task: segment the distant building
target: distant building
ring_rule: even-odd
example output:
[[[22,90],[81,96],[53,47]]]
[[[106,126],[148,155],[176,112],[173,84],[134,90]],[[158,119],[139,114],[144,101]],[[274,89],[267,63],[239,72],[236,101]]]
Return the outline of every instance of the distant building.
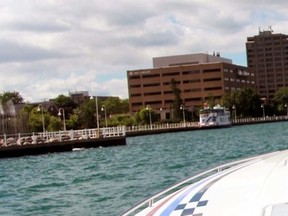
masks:
[[[90,98],[89,93],[88,91],[76,91],[74,92],[69,92],[69,96],[71,97],[72,101],[78,105],[82,104],[82,103]]]
[[[255,74],[256,88],[261,97],[267,99],[268,101],[272,100],[276,92],[279,88],[288,86],[288,35],[280,34],[274,34],[270,26],[269,30],[259,30],[259,34],[252,37],[248,37],[246,42],[247,60],[249,71]]]
[[[181,91],[181,96],[186,110],[192,111],[193,107],[198,106],[202,106],[205,101],[212,97],[220,103],[221,97],[227,92],[244,87],[254,87],[255,83],[254,78],[254,74],[249,72],[246,67],[232,64],[232,60],[220,57],[219,53],[211,55],[205,54],[196,54],[176,56],[160,57],[152,59],[154,67],[150,69],[143,69],[127,71],[130,113],[134,113],[148,105],[154,110],[158,110],[162,119],[167,119],[172,118],[173,111],[171,107],[175,96],[172,91],[170,83],[172,79],[176,80]]]

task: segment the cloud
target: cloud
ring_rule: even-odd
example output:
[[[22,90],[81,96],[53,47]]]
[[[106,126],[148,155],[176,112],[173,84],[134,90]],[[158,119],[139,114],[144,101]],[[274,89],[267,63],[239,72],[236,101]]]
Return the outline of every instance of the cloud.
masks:
[[[47,50],[37,47],[30,46],[25,44],[19,44],[14,42],[14,43],[10,41],[0,41],[0,63],[17,62],[28,62],[37,61],[45,59],[53,59],[51,58],[57,59],[65,57],[68,57],[68,55],[60,52],[60,51]]]
[[[287,34],[288,16],[286,10],[288,4],[286,0],[267,1],[263,0],[249,0],[236,1],[222,0],[218,1],[198,0],[140,0],[136,2],[131,0],[122,0],[117,2],[110,0],[85,0],[81,1],[71,0],[51,0],[47,1],[31,0],[20,1],[14,0],[1,0],[0,5],[0,92],[7,91],[18,91],[26,101],[40,101],[46,98],[56,97],[60,94],[68,95],[69,91],[89,91],[94,94],[100,95],[118,95],[124,98],[128,97],[126,74],[127,70],[146,68],[152,67],[152,58],[158,56],[185,54],[201,52],[203,53],[216,51],[221,52],[222,57],[232,58],[236,64],[246,65],[245,44],[247,37],[258,34],[259,27],[266,29],[271,25],[274,32]]]

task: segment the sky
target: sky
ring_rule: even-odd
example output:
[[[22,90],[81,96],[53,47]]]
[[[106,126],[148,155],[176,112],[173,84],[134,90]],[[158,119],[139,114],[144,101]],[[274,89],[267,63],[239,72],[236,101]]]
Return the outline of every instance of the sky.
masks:
[[[62,94],[69,97],[69,92],[88,91],[90,95],[105,96],[118,96],[123,99],[128,98],[127,71],[141,69],[152,68],[152,57],[201,53],[207,53],[220,52],[222,57],[232,59],[234,64],[246,66],[246,53],[245,42],[249,36],[258,35],[259,29],[267,31],[270,25],[275,33],[288,34],[288,0],[243,0],[239,1],[223,0],[214,1],[210,0],[103,0],[0,0],[0,94],[10,91],[19,92],[25,102],[39,102],[50,99]]]

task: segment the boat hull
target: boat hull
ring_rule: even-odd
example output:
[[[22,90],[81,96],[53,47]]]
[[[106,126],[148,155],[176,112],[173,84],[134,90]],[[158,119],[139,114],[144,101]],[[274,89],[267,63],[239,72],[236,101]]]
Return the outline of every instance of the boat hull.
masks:
[[[141,204],[148,203],[148,207],[138,213],[131,214],[132,210],[122,215],[138,215],[136,216],[149,215],[171,215],[176,216],[180,215],[209,216],[221,215],[222,216],[250,216],[277,216],[288,215],[288,150],[267,154],[220,166],[197,175],[186,180],[148,199]]]

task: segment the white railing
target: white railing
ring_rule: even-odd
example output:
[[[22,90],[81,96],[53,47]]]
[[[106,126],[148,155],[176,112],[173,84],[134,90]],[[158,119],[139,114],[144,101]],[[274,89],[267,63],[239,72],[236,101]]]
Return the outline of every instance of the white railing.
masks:
[[[100,128],[99,132],[97,128],[79,130],[55,131],[51,132],[47,131],[38,133],[23,134],[17,133],[19,134],[8,134],[10,135],[5,134],[0,136],[0,147],[2,146],[19,145],[38,144],[42,143],[61,142],[78,140],[87,139],[92,139],[112,137],[126,136],[126,126],[119,126],[116,127]]]
[[[126,126],[126,132],[144,131],[153,130],[162,130],[176,128],[193,127],[198,127],[198,122],[188,122],[184,123],[172,123],[158,124],[146,125]]]
[[[248,158],[232,162],[224,164],[208,170],[201,173],[188,178],[160,192],[137,204],[133,207],[121,214],[121,216],[125,216],[134,215],[140,211],[148,207],[152,207],[155,202],[160,200],[163,196],[167,196],[174,192],[178,189],[178,190],[182,188],[190,183],[190,184],[198,180],[198,181],[205,178],[206,177],[216,173],[241,164],[246,162],[253,161],[251,162],[258,161],[257,159],[265,158],[277,153],[278,152],[273,152],[267,154]]]

